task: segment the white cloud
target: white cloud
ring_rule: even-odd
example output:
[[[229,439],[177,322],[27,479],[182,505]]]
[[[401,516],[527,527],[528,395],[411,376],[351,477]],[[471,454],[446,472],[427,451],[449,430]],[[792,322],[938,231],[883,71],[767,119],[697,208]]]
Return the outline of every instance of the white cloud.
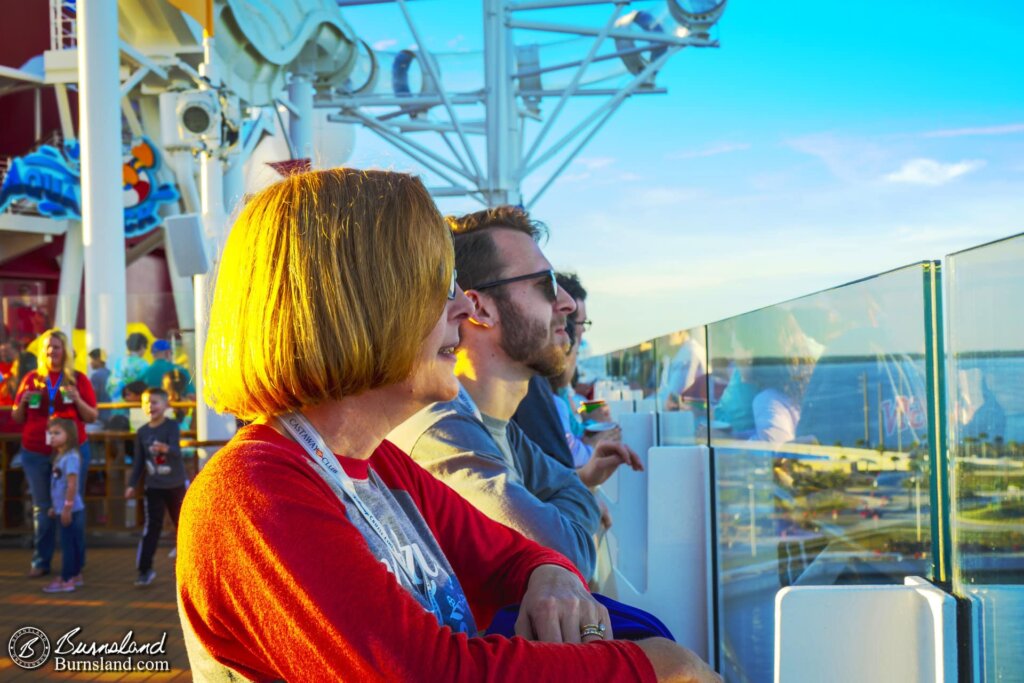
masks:
[[[397,39],[384,39],[376,42],[372,45],[373,49],[377,51],[384,51],[389,49],[397,45],[398,41]]]
[[[665,158],[676,160],[702,158],[714,156],[727,153],[746,150],[750,149],[751,145],[746,143],[723,143],[700,150],[686,150],[668,154]]]
[[[788,139],[784,144],[792,149],[819,158],[836,178],[848,182],[861,182],[877,176],[877,170],[889,161],[890,150],[875,142],[863,139],[842,137],[833,133],[816,133]]]
[[[446,44],[448,48],[453,49],[457,48],[459,45],[465,41],[465,35],[459,33],[457,36],[447,42]]]
[[[611,167],[617,160],[612,157],[579,157],[572,162],[570,172],[564,173],[559,177],[559,181],[565,183],[576,183],[589,180],[599,184],[606,184],[616,179],[606,174],[595,174],[594,172]],[[622,180],[626,178],[618,178]]]
[[[921,136],[929,138],[945,138],[969,136],[979,136],[1004,135],[1024,133],[1024,123],[1015,123],[1011,124],[968,128],[939,130],[923,133]]]
[[[935,186],[945,184],[959,177],[977,170],[986,164],[981,160],[966,160],[955,163],[943,163],[932,159],[918,158],[907,161],[898,171],[886,175],[885,179],[891,182],[897,182]]]

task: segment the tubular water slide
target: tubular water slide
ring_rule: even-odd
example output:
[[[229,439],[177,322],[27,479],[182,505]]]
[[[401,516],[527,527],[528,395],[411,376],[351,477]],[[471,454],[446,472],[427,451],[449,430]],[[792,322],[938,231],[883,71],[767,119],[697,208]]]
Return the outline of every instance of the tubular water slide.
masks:
[[[286,73],[300,61],[309,63],[315,75],[315,87],[345,89],[347,81],[361,59],[371,63],[371,74],[375,69],[375,57],[344,20],[335,0],[268,0],[253,3],[240,0],[217,0],[214,5],[214,42],[219,79],[244,102],[252,106],[271,106],[286,88]],[[202,60],[202,28],[194,21],[167,3],[148,0],[120,0],[121,35],[130,45],[149,57],[177,56],[194,67]],[[362,87],[372,87],[372,81],[368,78]]]
[[[333,90],[341,94],[356,94],[381,89],[399,96],[410,93],[409,72],[419,55],[410,50],[374,52],[345,21],[335,0],[214,0],[214,44],[219,79],[244,102],[252,106],[269,106],[286,91],[287,73],[300,67],[313,73],[315,90],[322,93]],[[119,0],[122,38],[148,57],[175,56],[195,67],[202,61],[202,27],[166,2],[147,0]],[[432,55],[441,74],[450,70],[458,90],[482,88],[482,51]],[[631,54],[613,62],[596,62],[581,81],[586,85],[641,71],[648,60],[641,54]],[[678,0],[669,2],[657,18],[645,12],[629,12],[616,25],[654,32],[673,31]],[[541,63],[557,63],[586,51],[590,39],[567,39],[540,44],[536,59]],[[570,75],[550,74],[545,77],[545,87],[561,87]],[[616,39],[616,49],[629,51],[633,41]],[[419,91],[436,91],[436,84],[423,82]],[[391,66],[380,68],[385,61]]]

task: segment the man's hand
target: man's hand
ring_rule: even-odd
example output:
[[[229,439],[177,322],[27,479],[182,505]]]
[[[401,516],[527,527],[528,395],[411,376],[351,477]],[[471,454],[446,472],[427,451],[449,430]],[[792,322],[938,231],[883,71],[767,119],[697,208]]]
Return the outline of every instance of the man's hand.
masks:
[[[624,443],[603,441],[595,446],[593,454],[589,461],[577,471],[582,482],[589,487],[595,487],[605,482],[614,472],[619,465],[626,464],[636,471],[643,471],[643,465],[636,453]]]
[[[61,513],[60,517],[62,525],[66,527],[71,525],[72,517],[72,511],[71,506],[65,505]]]
[[[604,639],[613,639],[609,615],[605,607],[596,601],[576,575],[564,568],[556,565],[541,565],[531,572],[527,590],[520,605],[519,615],[515,625],[515,634],[531,640],[559,643],[578,643],[599,640],[599,636],[590,636],[581,640],[581,633],[585,625],[601,625],[605,626]]]
[[[601,517],[600,519],[602,528],[606,530],[612,526],[613,522],[612,516],[605,502],[601,498],[600,496],[596,496],[597,502],[601,512]]]
[[[604,441],[617,442],[621,441],[621,427],[614,427],[616,428],[598,432],[586,432],[582,438],[583,442],[592,447],[596,447],[596,445]]]
[[[130,499],[135,497],[136,492],[134,487],[128,486],[125,491],[124,494],[125,499]]]
[[[665,638],[649,638],[636,642],[651,662],[658,681],[664,683],[722,683],[722,678],[693,652]]]

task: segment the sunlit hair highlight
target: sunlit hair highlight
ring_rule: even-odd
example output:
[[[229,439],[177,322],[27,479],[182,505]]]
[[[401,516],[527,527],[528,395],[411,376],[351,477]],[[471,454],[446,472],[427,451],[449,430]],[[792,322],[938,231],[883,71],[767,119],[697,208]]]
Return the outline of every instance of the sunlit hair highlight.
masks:
[[[243,209],[231,232],[219,267],[204,358],[206,400],[212,407],[245,420],[267,417],[399,382],[412,372],[422,341],[438,320],[444,306],[454,262],[450,231],[419,179],[403,173],[334,169],[295,174],[256,194]]]

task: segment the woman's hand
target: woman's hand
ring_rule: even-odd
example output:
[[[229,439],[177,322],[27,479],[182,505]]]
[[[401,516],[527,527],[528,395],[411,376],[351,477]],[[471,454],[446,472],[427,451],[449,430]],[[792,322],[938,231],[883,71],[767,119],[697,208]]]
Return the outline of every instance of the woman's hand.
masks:
[[[62,525],[66,527],[71,525],[72,517],[72,506],[66,504],[63,508],[60,516]]]
[[[88,423],[94,422],[98,417],[99,411],[88,403],[81,395],[75,386],[68,386],[65,390],[73,405],[75,406],[79,416],[83,422]]]
[[[26,413],[31,391],[27,390],[22,392],[21,398],[14,406],[12,412],[12,418],[15,423],[22,424],[25,422],[26,417]]]
[[[580,638],[585,625],[604,626],[604,639],[613,639],[608,611],[592,597],[577,575],[562,567],[555,565],[541,565],[531,573],[527,590],[523,598],[515,628],[516,635],[543,642],[566,643],[592,642],[603,638],[596,635]]]
[[[662,683],[722,683],[722,678],[694,653],[686,648],[670,640],[658,637],[641,640],[635,642],[644,652],[652,664],[658,681]]]
[[[52,518],[56,518],[56,513],[55,509],[51,507],[48,511],[48,517]]]

